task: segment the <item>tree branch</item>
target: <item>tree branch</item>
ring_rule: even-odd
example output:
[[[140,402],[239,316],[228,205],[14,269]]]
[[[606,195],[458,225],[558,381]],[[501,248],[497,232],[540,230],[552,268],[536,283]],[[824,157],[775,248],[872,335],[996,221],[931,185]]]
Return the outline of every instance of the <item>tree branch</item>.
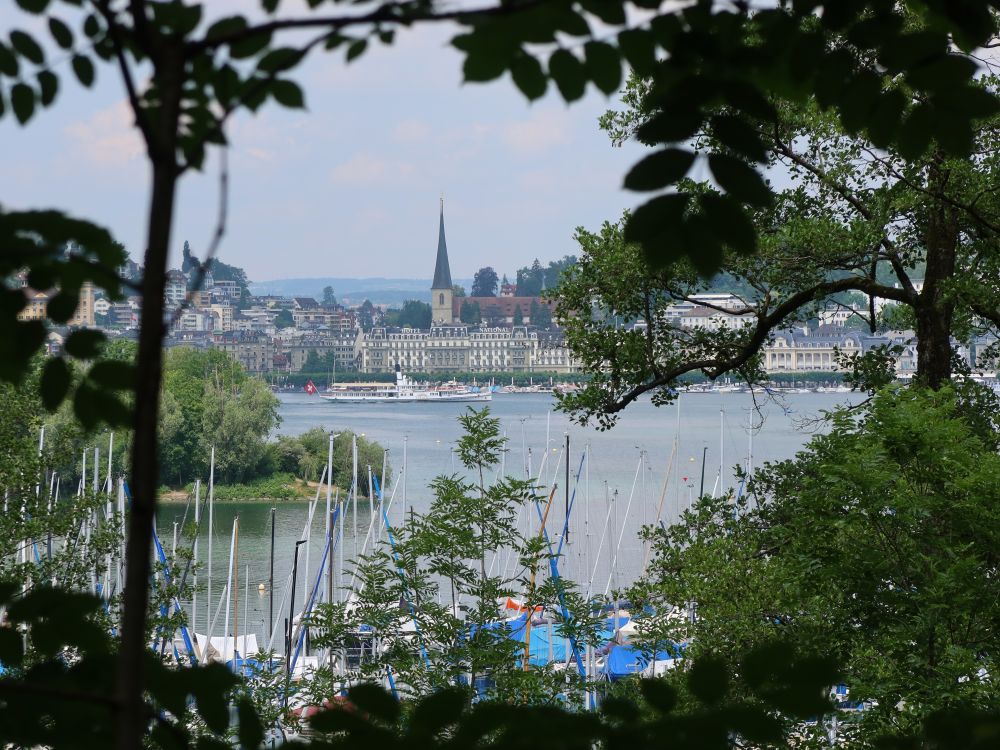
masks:
[[[267,35],[278,31],[317,28],[323,28],[332,31],[354,26],[393,22],[403,25],[424,21],[449,21],[468,22],[482,18],[509,15],[543,4],[546,0],[523,0],[519,2],[473,9],[436,12],[424,10],[427,6],[426,2],[386,3],[368,13],[352,15],[325,16],[314,18],[278,19],[217,36],[210,39],[202,39],[188,44],[188,50],[195,53],[216,49],[222,46],[234,44],[261,35]]]
[[[776,125],[772,137],[776,151],[815,176],[838,194],[847,202],[863,217],[869,221],[873,220],[873,214],[847,185],[831,178],[828,172],[817,165],[804,158],[781,139]],[[887,257],[902,286],[908,292],[909,297],[906,301],[911,304],[917,299],[917,293],[909,277],[899,260],[898,250],[888,236],[883,235],[879,243],[887,250]]]
[[[728,358],[716,357],[686,362],[676,366],[647,382],[634,386],[623,395],[607,404],[607,413],[617,413],[644,394],[657,388],[670,385],[680,377],[694,371],[704,371],[713,380],[726,373],[740,368],[759,352],[768,339],[772,331],[797,310],[810,302],[839,292],[850,291],[861,291],[867,294],[910,304],[910,299],[905,290],[885,286],[865,277],[851,277],[822,283],[796,293],[777,306],[772,312],[759,318],[751,336],[736,355]]]

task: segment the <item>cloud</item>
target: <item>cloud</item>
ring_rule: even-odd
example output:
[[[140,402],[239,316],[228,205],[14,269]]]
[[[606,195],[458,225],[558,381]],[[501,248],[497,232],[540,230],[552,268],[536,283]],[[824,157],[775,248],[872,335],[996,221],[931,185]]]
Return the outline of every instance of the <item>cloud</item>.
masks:
[[[142,156],[144,150],[140,134],[134,126],[132,112],[125,100],[97,112],[87,119],[71,123],[65,127],[64,131],[74,143],[75,150],[96,165],[104,167],[121,167]]]
[[[401,180],[408,180],[415,176],[416,170],[412,164],[404,162],[392,162],[375,158],[362,153],[334,167],[331,176],[333,182],[351,184],[376,184],[388,182],[397,183]]]
[[[571,142],[571,125],[567,113],[555,110],[539,110],[531,115],[528,119],[510,123],[502,127],[501,138],[510,150],[518,156],[534,156],[553,147],[566,145]]]
[[[422,121],[409,119],[399,122],[393,129],[391,136],[393,141],[398,143],[409,144],[421,143],[427,141],[431,133],[431,128],[427,123]]]

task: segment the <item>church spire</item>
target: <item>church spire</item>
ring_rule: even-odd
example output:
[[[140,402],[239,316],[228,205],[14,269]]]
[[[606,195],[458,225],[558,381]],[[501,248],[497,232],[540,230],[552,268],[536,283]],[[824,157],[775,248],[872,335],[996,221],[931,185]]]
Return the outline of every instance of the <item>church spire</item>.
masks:
[[[435,270],[431,290],[452,289],[452,283],[445,236],[445,231],[443,213],[443,195],[441,201],[438,244]]]

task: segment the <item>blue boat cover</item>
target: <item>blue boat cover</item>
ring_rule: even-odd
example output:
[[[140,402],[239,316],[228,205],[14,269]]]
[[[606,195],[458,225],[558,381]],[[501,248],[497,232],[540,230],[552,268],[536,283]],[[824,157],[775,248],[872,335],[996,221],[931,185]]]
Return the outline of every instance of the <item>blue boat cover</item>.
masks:
[[[640,649],[631,645],[619,645],[612,648],[607,657],[604,668],[603,673],[609,680],[614,681],[638,674],[649,665],[651,659]],[[664,661],[673,659],[680,655],[682,647],[677,644],[665,650],[657,651],[655,657],[656,661]]]

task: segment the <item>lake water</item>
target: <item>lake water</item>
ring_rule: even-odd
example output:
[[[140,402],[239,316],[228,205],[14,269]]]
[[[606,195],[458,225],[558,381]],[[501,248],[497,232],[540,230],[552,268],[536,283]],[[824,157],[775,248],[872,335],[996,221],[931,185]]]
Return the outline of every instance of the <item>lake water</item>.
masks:
[[[758,399],[757,409],[750,394],[682,394],[678,406],[655,407],[646,399],[629,406],[613,429],[604,431],[571,423],[566,415],[555,410],[555,398],[544,394],[500,394],[488,405],[509,441],[503,469],[511,476],[540,476],[541,492],[547,496],[554,480],[559,484],[548,524],[549,534],[558,535],[565,519],[565,443],[569,435],[570,492],[573,499],[569,538],[559,572],[598,594],[628,583],[640,573],[645,555],[636,531],[659,518],[668,523],[700,492],[703,464],[705,493],[720,492],[735,484],[734,466],[752,464],[791,458],[812,435],[802,424],[845,401],[851,394],[788,393],[779,401]],[[462,472],[453,448],[461,433],[456,417],[469,406],[460,404],[334,404],[303,393],[281,394],[279,434],[295,435],[317,426],[333,431],[350,430],[379,442],[387,449],[393,480],[384,490],[391,524],[399,524],[410,508],[419,513],[430,506],[429,480],[438,475]],[[271,506],[265,503],[216,503],[213,516],[212,561],[212,614],[214,618],[228,570],[233,520],[239,515],[239,632],[246,627],[267,645],[270,597],[258,593],[258,583],[267,585],[270,565]],[[275,507],[274,614],[280,628],[288,609],[287,591],[295,542],[304,535],[309,502],[281,502]],[[325,489],[312,521],[311,542],[300,547],[296,610],[314,583],[325,537]],[[362,499],[356,514],[351,506],[345,516],[343,553],[345,571],[367,532],[370,518],[367,501]],[[175,526],[193,519],[194,508],[175,503],[160,506],[157,529],[169,555]],[[199,594],[195,615],[198,633],[208,629],[207,591]],[[207,519],[203,508],[198,557],[205,562],[209,544]],[[520,520],[525,531],[537,532],[537,515]],[[221,636],[225,615],[223,611],[213,633]],[[496,573],[506,562],[502,555],[492,562]],[[203,569],[199,583],[204,588],[207,571]],[[275,648],[281,649],[281,636],[275,637]]]

